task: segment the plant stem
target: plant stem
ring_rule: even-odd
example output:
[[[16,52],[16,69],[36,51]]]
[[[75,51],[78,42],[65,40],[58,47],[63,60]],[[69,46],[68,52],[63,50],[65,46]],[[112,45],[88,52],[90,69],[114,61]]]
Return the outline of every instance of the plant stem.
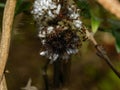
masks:
[[[118,72],[115,68],[113,64],[110,60],[110,59],[107,55],[107,53],[104,48],[100,45],[97,45],[96,47],[95,45],[97,52],[98,50],[97,55],[102,58],[106,61],[106,62],[116,75],[120,78],[120,72]]]
[[[88,38],[94,45],[97,51],[97,55],[104,60],[105,60],[105,61],[108,65],[119,78],[120,78],[120,73],[114,66],[107,54],[107,53],[103,47],[104,46],[98,45],[98,44],[95,39],[92,33],[89,32],[85,26],[82,27],[86,30],[86,35]]]
[[[45,90],[49,90],[49,88],[48,77],[47,73],[48,65],[50,62],[50,60],[48,60],[43,68],[43,75],[45,86]]]
[[[61,82],[62,78],[61,67],[61,62],[59,57],[56,61],[55,60],[53,64],[54,66],[54,86],[56,89],[60,87]]]
[[[2,26],[2,33],[0,45],[0,81],[3,81],[1,82],[0,83],[6,82],[4,80],[6,79],[2,79],[3,75],[7,60],[8,56],[10,43],[11,35],[12,26],[14,17],[14,12],[16,4],[16,1],[18,0],[7,0],[6,3],[4,11],[3,19]]]
[[[63,87],[67,85],[69,81],[70,77],[71,61],[72,60],[66,60],[68,61],[64,60],[61,60],[63,59],[59,58],[53,63],[54,65],[54,84],[55,90],[61,88],[59,87]]]

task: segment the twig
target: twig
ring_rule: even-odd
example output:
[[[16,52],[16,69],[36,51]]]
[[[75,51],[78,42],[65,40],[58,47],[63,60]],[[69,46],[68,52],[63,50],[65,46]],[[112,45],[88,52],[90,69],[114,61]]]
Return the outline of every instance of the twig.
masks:
[[[120,72],[118,72],[115,68],[113,64],[110,60],[110,59],[107,55],[107,53],[104,48],[100,45],[97,45],[96,48],[97,52],[98,50],[97,55],[102,58],[103,58],[114,72],[120,79]]]
[[[14,16],[14,12],[16,4],[16,1],[18,0],[7,0],[6,3],[4,11],[3,19],[2,26],[2,33],[0,45],[0,81],[3,81],[1,82],[0,83],[4,82],[2,78],[4,71],[8,56],[10,43],[11,33],[13,21]]]
[[[94,45],[97,51],[97,55],[101,58],[106,61],[106,62],[116,75],[120,78],[120,72],[118,71],[117,70],[114,66],[110,60],[110,59],[107,54],[107,53],[103,47],[104,46],[98,45],[98,44],[95,39],[92,33],[89,32],[85,26],[82,27],[86,30],[86,35],[88,38]]]

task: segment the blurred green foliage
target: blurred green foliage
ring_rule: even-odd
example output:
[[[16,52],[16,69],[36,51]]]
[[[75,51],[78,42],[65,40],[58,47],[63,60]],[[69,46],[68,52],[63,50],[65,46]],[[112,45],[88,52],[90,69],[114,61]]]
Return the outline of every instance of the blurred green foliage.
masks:
[[[15,11],[15,15],[16,15],[22,12],[29,11],[30,11],[30,8],[32,4],[31,2],[23,0],[17,0],[16,10]]]
[[[91,28],[93,33],[96,33],[100,25],[100,21],[101,22],[99,18],[98,18],[93,14],[91,14]]]
[[[120,54],[120,30],[118,29],[114,30],[113,29],[113,34],[116,40],[116,46],[117,52],[119,52]]]
[[[90,12],[90,8],[89,10],[90,6],[87,0],[78,0],[77,4],[78,6],[81,10],[80,15],[83,16],[88,19],[91,17]]]
[[[5,4],[0,2],[0,8],[4,8]]]

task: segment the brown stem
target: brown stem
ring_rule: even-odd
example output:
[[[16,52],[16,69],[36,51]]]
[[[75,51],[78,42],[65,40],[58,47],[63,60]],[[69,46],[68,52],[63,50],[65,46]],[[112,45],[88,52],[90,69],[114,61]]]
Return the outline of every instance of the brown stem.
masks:
[[[120,78],[120,73],[114,66],[107,54],[105,50],[106,49],[102,49],[104,48],[100,45],[99,46],[95,39],[92,33],[90,33],[87,29],[87,27],[86,29],[84,25],[83,27],[86,31],[86,35],[91,42],[93,43],[96,48],[97,51],[97,55],[104,60],[105,60],[105,61],[108,65],[119,78]]]
[[[106,62],[116,75],[120,78],[120,72],[118,72],[115,68],[113,64],[110,60],[110,59],[107,55],[107,53],[104,48],[100,45],[97,45],[95,46],[97,51],[97,55],[101,58],[103,58]]]
[[[3,19],[2,26],[2,33],[0,45],[0,81],[2,81],[2,82],[0,82],[1,84],[3,81],[5,79],[2,79],[2,78],[4,71],[8,56],[10,43],[11,33],[13,21],[14,16],[14,12],[16,4],[16,0],[7,0],[6,3],[4,11]]]

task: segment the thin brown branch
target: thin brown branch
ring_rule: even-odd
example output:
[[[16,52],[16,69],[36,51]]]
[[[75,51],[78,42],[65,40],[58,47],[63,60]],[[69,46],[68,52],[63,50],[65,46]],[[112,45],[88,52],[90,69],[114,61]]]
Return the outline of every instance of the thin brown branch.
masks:
[[[104,48],[103,46],[99,45],[96,46],[97,54],[100,58],[102,58],[106,61],[109,66],[120,79],[120,72],[118,72],[115,68],[113,64],[110,60],[110,59],[107,54],[107,53]]]
[[[91,42],[93,43],[96,48],[97,52],[97,55],[104,60],[105,60],[105,61],[108,65],[119,78],[120,78],[120,73],[114,66],[107,54],[107,53],[103,47],[104,46],[98,45],[98,44],[95,39],[92,33],[90,33],[87,29],[87,27],[86,29],[83,25],[83,27],[86,31],[86,35]]]
[[[105,9],[109,11],[113,14],[120,19],[120,2],[117,0],[97,0],[97,2],[99,2]]]
[[[3,81],[1,82],[0,83],[4,82],[4,78],[3,80],[2,78],[4,71],[8,56],[10,43],[11,33],[13,21],[14,16],[14,12],[16,4],[16,0],[7,0],[6,3],[4,11],[3,19],[2,26],[2,33],[0,45],[0,81]]]

